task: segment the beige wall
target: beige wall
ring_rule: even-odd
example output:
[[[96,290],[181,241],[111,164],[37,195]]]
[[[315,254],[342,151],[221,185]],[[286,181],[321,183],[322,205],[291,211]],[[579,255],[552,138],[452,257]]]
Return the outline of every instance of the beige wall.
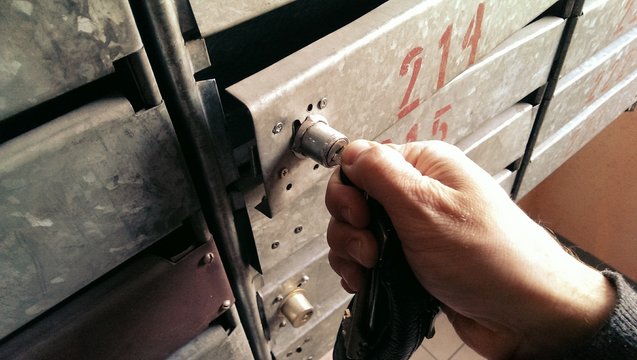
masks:
[[[637,112],[631,112],[621,116],[536,188],[519,201],[520,206],[532,217],[547,227],[561,234],[581,247],[636,280],[637,277]]]

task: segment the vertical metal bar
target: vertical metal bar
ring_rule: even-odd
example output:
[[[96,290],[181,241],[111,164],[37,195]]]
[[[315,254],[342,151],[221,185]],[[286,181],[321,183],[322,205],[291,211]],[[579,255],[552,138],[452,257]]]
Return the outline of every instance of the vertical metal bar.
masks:
[[[567,1],[565,13],[568,17],[558,48],[558,52],[555,58],[543,96],[543,99],[539,106],[537,114],[525,150],[511,193],[512,199],[516,200],[527,168],[530,162],[542,124],[554,94],[560,75],[578,19],[582,11],[584,0],[576,0],[572,3]]]
[[[251,347],[255,359],[270,359],[269,351],[259,323],[259,314],[256,302],[256,292],[250,280],[250,265],[242,255],[231,206],[225,186],[218,155],[215,151],[215,137],[224,135],[213,132],[207,119],[199,90],[195,81],[189,56],[180,30],[176,6],[173,0],[159,0],[155,1],[130,1],[162,95],[184,152],[199,197],[206,222],[216,240],[237,301],[237,309]]]

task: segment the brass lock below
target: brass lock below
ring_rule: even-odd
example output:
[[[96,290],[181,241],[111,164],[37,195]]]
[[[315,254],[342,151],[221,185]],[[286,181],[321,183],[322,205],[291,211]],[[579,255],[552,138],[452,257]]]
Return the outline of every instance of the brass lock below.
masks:
[[[286,296],[283,300],[280,307],[281,312],[293,327],[297,328],[308,322],[314,314],[314,308],[305,295],[305,291],[302,289],[295,289]]]

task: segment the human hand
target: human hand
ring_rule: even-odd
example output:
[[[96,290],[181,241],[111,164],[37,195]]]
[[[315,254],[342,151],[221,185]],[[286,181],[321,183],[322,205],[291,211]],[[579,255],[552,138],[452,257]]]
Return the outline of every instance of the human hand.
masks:
[[[593,334],[609,315],[614,303],[614,290],[602,274],[573,258],[541,227],[525,215],[491,177],[454,146],[435,141],[412,143],[404,145],[381,145],[373,142],[355,141],[344,150],[342,168],[353,183],[381,203],[387,212],[400,238],[406,258],[419,281],[430,293],[444,304],[443,309],[461,338],[476,351],[487,358],[547,358]],[[375,264],[378,252],[375,240],[368,230],[369,214],[364,196],[359,189],[342,184],[336,171],[328,184],[326,204],[332,216],[328,230],[329,258],[331,266],[342,278],[342,286],[351,293],[360,289],[363,270]]]

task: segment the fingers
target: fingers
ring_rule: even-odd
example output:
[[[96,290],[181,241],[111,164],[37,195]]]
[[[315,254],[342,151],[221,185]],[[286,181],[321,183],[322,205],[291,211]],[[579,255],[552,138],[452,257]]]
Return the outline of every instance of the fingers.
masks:
[[[362,287],[365,269],[356,263],[346,260],[340,257],[334,252],[330,250],[328,257],[330,265],[335,272],[341,276],[341,284],[346,291],[350,293],[357,293]]]
[[[327,237],[328,244],[333,252],[343,259],[347,261],[356,263],[361,266],[367,268],[373,267],[376,263],[378,256],[378,251],[376,241],[373,235],[367,230],[356,228],[346,222],[342,222],[332,217],[328,226]]]
[[[341,283],[344,289],[351,293],[357,292],[361,287],[365,270],[374,266],[377,260],[378,252],[375,239],[369,231],[356,228],[349,224],[332,218],[328,227],[328,243],[331,249],[328,257],[330,265],[334,271],[342,277]]]
[[[347,222],[357,228],[362,229],[367,227],[369,223],[369,212],[365,198],[361,190],[354,187],[343,184],[340,178],[340,169],[337,169],[332,175],[329,181],[325,198],[326,207],[333,217],[340,221]]]

